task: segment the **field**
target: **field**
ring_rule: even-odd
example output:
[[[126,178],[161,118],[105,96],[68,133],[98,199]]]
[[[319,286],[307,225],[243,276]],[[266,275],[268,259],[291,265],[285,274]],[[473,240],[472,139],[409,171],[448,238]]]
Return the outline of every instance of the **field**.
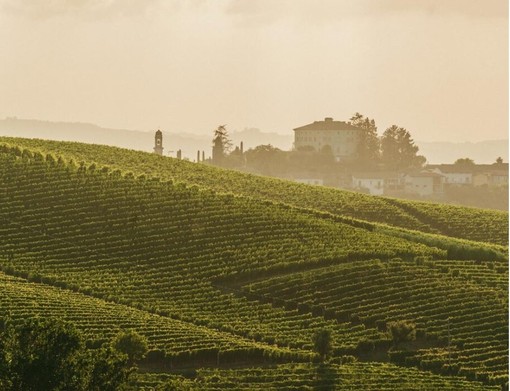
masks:
[[[0,189],[0,240],[0,318],[16,320],[36,316],[49,316],[72,322],[86,335],[91,348],[98,346],[120,330],[133,329],[148,338],[150,351],[135,381],[137,387],[148,391],[168,382],[184,389],[464,389],[501,389],[508,381],[508,213],[376,197],[255,176],[134,151],[102,146],[0,137]],[[416,341],[395,346],[386,328],[391,322],[404,320],[416,323]],[[333,347],[330,359],[322,365],[311,340],[315,332],[325,329],[332,332]]]

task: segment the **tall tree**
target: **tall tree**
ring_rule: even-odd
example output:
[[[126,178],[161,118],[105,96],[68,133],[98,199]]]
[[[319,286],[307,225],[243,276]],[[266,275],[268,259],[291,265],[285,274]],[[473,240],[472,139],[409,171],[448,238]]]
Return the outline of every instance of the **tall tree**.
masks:
[[[225,157],[232,149],[232,141],[231,141],[226,128],[226,125],[219,125],[218,128],[214,130],[213,141],[213,151],[212,156],[213,164],[222,165]]]
[[[410,133],[404,128],[393,125],[386,130],[381,138],[381,157],[383,163],[387,169],[398,170],[402,170],[422,167],[426,160],[423,156],[417,154],[419,149],[414,143]]]
[[[380,161],[380,142],[377,133],[377,127],[374,119],[370,119],[357,112],[350,118],[350,123],[354,126],[360,128],[361,130],[358,148],[358,161],[362,166],[367,167],[375,166]]]

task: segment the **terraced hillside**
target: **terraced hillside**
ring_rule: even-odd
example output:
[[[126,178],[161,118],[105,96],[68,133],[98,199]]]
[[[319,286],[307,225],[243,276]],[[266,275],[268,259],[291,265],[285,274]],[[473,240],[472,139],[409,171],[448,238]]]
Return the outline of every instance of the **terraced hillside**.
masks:
[[[225,370],[211,369],[202,369],[198,370],[193,381],[186,378],[157,374],[141,376],[138,383],[142,390],[152,390],[159,385],[180,383],[187,390],[197,390],[218,391],[231,389],[236,390],[335,390],[339,389],[350,390],[389,391],[398,390],[435,391],[458,390],[469,391],[480,390],[500,390],[498,386],[486,386],[457,377],[445,377],[409,368],[404,368],[384,363],[359,363],[335,364],[326,366],[306,364],[289,364],[273,367]]]
[[[94,345],[108,338],[114,330],[133,327],[149,338],[152,351],[162,352],[173,366],[226,365],[233,362],[256,366],[266,363],[318,360],[313,351],[312,334],[325,328],[332,331],[334,359],[325,370],[337,373],[332,384],[354,387],[355,373],[375,371],[374,377],[367,376],[367,388],[390,389],[383,380],[397,373],[410,384],[437,384],[438,389],[478,389],[483,385],[500,385],[507,382],[508,260],[498,251],[491,260],[490,246],[470,242],[468,247],[454,247],[439,235],[420,242],[406,240],[407,231],[382,230],[370,222],[349,219],[367,217],[373,212],[328,210],[314,201],[308,187],[236,173],[141,153],[138,168],[134,163],[138,153],[125,151],[126,157],[111,168],[104,167],[109,149],[122,156],[122,150],[86,145],[81,152],[73,143],[62,143],[63,156],[37,152],[60,144],[20,140],[20,146],[0,146],[0,259],[2,288],[0,316],[18,319],[44,312],[77,323]],[[256,389],[258,383],[270,387],[275,370],[263,366],[233,375],[220,370],[216,386],[231,384],[233,376],[246,377],[244,389]],[[393,346],[385,324],[398,320],[416,321],[418,340],[404,347]],[[313,365],[296,376],[293,364],[282,372],[297,381],[287,389],[312,387],[310,378],[318,366]],[[416,217],[385,199],[362,196],[363,204],[373,200],[372,210],[386,210],[388,220],[392,211],[400,211],[411,220]],[[463,209],[463,219],[473,225],[491,222],[492,212]],[[321,203],[336,194],[338,207],[346,208],[356,194],[325,189]],[[203,389],[212,389],[207,372],[197,372],[193,381]],[[236,191],[235,178],[243,184],[267,182],[264,189]],[[501,214],[490,229],[507,230],[507,214]],[[351,367],[336,367],[335,360],[366,361],[370,364],[350,363]],[[301,195],[284,193],[286,189],[304,189]],[[87,154],[90,150],[89,164],[75,163]],[[483,242],[505,243],[487,235]],[[302,197],[305,208],[298,204],[292,197]],[[277,202],[275,187],[285,202]],[[31,142],[38,150],[25,149]],[[393,361],[393,365],[376,363],[380,361]],[[191,380],[176,380],[184,385]]]
[[[508,245],[508,213],[497,211],[422,202],[416,202],[378,197],[334,189],[309,186],[287,181],[262,177],[164,157],[157,155],[111,147],[79,143],[0,137],[0,143],[19,147],[20,151],[25,148],[41,151],[45,155],[49,153],[57,153],[76,162],[84,162],[88,165],[95,163],[98,167],[107,166],[131,172],[136,176],[140,175],[153,176],[166,180],[172,180],[211,189],[220,192],[229,192],[257,198],[281,202],[301,208],[308,208],[328,212],[339,216],[348,217],[426,232],[441,234],[460,238],[504,245]]]

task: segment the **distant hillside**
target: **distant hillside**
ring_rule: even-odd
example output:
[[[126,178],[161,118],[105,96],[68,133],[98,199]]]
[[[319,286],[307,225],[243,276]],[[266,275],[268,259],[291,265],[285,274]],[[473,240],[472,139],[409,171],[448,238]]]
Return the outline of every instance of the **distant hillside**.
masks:
[[[156,129],[147,131],[104,128],[94,124],[71,122],[55,122],[9,117],[0,121],[0,136],[5,136],[48,139],[59,141],[73,141],[106,145],[148,152],[152,152],[153,144],[153,133]],[[443,163],[453,163],[457,158],[469,157],[477,163],[493,163],[500,155],[506,163],[509,157],[508,140],[490,140],[475,143],[467,142],[460,143],[446,142],[416,142],[420,149],[420,154],[424,155],[430,164]],[[163,128],[165,156],[175,156],[177,150],[181,149],[184,157],[192,160],[196,159],[196,150],[204,151],[208,158],[211,153],[211,137],[207,135],[200,135],[183,132],[167,132]],[[291,150],[295,136],[291,133],[284,135],[272,132],[264,132],[256,128],[246,128],[241,131],[231,131],[231,139],[236,147],[242,140],[245,150],[263,144],[270,144],[282,150]]]
[[[47,139],[59,141],[72,141],[106,145],[142,151],[151,152],[154,145],[153,131],[147,131],[105,128],[90,123],[60,122],[43,121],[30,119],[7,118],[0,120],[0,136],[6,136]],[[181,149],[184,157],[191,160],[195,159],[197,150],[204,151],[207,157],[211,155],[211,136],[205,135],[198,135],[180,132],[179,133],[167,132],[163,130],[164,140],[164,155],[176,157],[176,150]],[[275,133],[266,133],[254,128],[247,128],[243,130],[231,132],[232,142],[237,146],[243,140],[245,150],[261,144],[270,144],[286,151],[292,147],[293,135],[282,135]]]
[[[419,147],[419,153],[427,158],[428,163],[432,164],[447,163],[454,163],[457,159],[467,157],[472,159],[479,164],[485,164],[494,163],[497,157],[502,157],[505,162],[508,162],[509,156],[508,139],[490,140],[472,143],[473,142],[452,143],[454,142],[425,142],[417,141],[416,143]]]

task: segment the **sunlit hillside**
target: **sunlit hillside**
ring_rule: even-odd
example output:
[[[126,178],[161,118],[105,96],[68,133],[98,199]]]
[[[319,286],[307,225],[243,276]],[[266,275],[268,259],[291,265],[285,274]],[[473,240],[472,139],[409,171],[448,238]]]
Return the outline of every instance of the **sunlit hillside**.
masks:
[[[15,323],[30,317],[42,316],[72,322],[86,337],[89,349],[96,349],[121,330],[132,329],[149,340],[149,351],[131,380],[133,389],[152,390],[165,384],[182,389],[279,389],[456,390],[501,389],[508,381],[508,213],[371,196],[256,176],[129,150],[104,146],[0,137],[0,318]],[[325,329],[331,333],[331,349],[325,356],[317,351],[313,336]],[[413,326],[413,338],[397,340],[391,328],[400,321]]]

